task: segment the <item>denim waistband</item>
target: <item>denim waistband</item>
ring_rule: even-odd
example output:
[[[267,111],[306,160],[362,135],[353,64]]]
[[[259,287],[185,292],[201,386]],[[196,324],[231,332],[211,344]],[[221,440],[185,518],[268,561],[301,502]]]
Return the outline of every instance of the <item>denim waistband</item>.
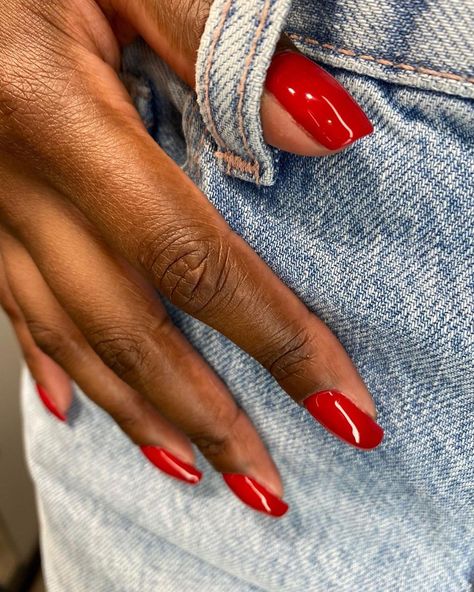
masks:
[[[297,45],[301,44],[311,49],[312,55],[327,63],[386,80],[449,93],[461,96],[474,98],[474,2],[468,0],[294,0],[286,24],[287,32]]]

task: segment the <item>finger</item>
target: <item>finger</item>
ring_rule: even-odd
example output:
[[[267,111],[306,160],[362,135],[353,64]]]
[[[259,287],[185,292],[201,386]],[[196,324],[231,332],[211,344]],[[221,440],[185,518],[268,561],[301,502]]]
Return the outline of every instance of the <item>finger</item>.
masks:
[[[40,143],[36,139],[35,150],[55,166],[42,171],[89,219],[108,243],[130,263],[146,275],[158,290],[174,304],[222,333],[250,354],[269,370],[286,392],[298,402],[305,405],[314,417],[328,429],[349,443],[361,448],[373,448],[380,443],[384,432],[374,421],[375,409],[372,399],[352,362],[337,339],[323,322],[311,313],[239,236],[234,233],[205,197],[182,171],[152,140],[137,117],[122,109],[115,99],[119,94],[111,78],[106,79],[114,98],[107,102],[109,88],[102,88],[98,71],[92,80],[82,71],[79,83],[69,82],[69,88],[75,91],[75,104],[84,104],[79,123],[63,115],[52,139],[43,129]],[[3,207],[14,215],[17,202],[7,202]]]
[[[264,138],[270,144],[283,150],[309,156],[322,156],[339,151],[374,131],[371,123],[359,105],[335,78],[297,50],[285,35],[281,40],[269,69],[261,102],[261,120]],[[155,0],[132,2],[125,0],[104,0],[100,2],[119,15],[122,22],[131,24],[147,41],[154,50],[191,86],[195,86],[195,62],[200,41],[209,12],[211,3],[198,0],[179,1],[159,3]]]
[[[126,274],[127,268],[113,259],[101,243],[87,232],[71,209],[67,210],[60,199],[54,200],[49,194],[48,200],[29,196],[30,204],[34,204],[34,224],[31,218],[26,232],[28,247],[45,278],[59,300],[97,353],[114,372],[135,389],[146,396],[168,420],[189,436],[215,468],[226,475],[240,475],[245,487],[251,487],[255,497],[255,487],[261,488],[253,507],[271,513],[286,511],[287,506],[279,498],[282,494],[281,480],[271,458],[246,414],[238,407],[226,387],[171,322],[153,290],[135,272]],[[262,491],[272,503],[262,506]],[[61,244],[60,252],[54,247]]]
[[[2,255],[0,253],[0,304],[9,318],[23,353],[25,361],[36,383],[38,394],[47,409],[61,421],[66,421],[67,413],[72,401],[72,392],[70,379],[59,365],[37,347],[28,329],[24,316],[14,298],[9,286],[4,267]]]
[[[162,418],[151,404],[116,376],[110,369],[106,367],[88,344],[76,326],[63,310],[46,284],[38,269],[25,249],[14,238],[2,235],[1,247],[6,263],[5,268],[16,298],[24,312],[24,317],[16,304],[16,315],[21,327],[22,339],[29,351],[33,349],[45,358],[51,359],[40,351],[34,340],[63,367],[92,400],[110,414],[123,431],[163,470],[173,476],[193,484],[199,481],[201,473],[193,467],[194,453],[189,441],[177,429]],[[50,377],[42,375],[41,383],[49,386],[48,392],[55,393],[50,386]]]

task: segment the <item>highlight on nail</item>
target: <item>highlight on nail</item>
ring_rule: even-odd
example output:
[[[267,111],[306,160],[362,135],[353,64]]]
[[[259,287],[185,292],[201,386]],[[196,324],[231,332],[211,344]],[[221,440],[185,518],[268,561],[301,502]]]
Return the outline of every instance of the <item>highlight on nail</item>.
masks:
[[[375,448],[383,441],[384,432],[380,425],[361,409],[344,394],[336,390],[329,390],[314,393],[306,398],[303,402],[305,407],[318,422],[334,435],[354,447],[367,450]]]
[[[253,509],[274,517],[282,517],[288,510],[289,506],[283,500],[272,493],[256,480],[249,476],[240,474],[225,473],[222,475],[224,480],[233,493],[244,503]]]
[[[164,448],[156,446],[146,445],[140,446],[141,451],[150,462],[156,467],[168,475],[174,478],[192,485],[198,484],[202,477],[202,472],[192,465],[180,459]]]

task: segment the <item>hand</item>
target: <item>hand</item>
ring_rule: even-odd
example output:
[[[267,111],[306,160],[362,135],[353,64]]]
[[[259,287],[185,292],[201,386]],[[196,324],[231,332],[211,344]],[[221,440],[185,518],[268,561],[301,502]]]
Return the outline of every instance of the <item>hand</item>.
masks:
[[[128,42],[137,30],[188,84],[193,84],[194,57],[206,16],[202,1],[183,11],[182,2],[158,4],[156,0],[129,1],[53,0],[39,4],[33,0],[3,0],[0,9],[0,250],[2,257],[2,304],[11,318],[42,397],[64,419],[71,399],[69,375],[93,401],[107,411],[153,463],[174,476],[195,484],[201,477],[194,465],[193,442],[241,499],[256,508],[278,516],[286,511],[281,480],[271,458],[243,409],[239,409],[227,388],[168,318],[155,290],[189,314],[214,327],[260,362],[296,402],[301,403],[328,429],[354,445],[368,449],[380,444],[383,432],[373,420],[375,411],[372,399],[347,354],[330,330],[298,300],[241,238],[234,233],[200,191],[148,135],[118,75],[120,42]],[[323,154],[331,151],[293,120],[290,103],[274,89],[263,98],[262,119],[266,139],[280,147],[310,154]],[[273,120],[283,117],[290,135],[280,138]],[[362,122],[361,111],[349,97],[351,107]],[[280,64],[275,75],[281,75],[285,67]]]

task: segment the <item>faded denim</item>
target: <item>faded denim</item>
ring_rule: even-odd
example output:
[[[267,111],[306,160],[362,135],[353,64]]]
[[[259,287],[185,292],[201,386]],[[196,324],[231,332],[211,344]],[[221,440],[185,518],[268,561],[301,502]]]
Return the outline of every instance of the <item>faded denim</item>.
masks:
[[[473,261],[474,16],[472,3],[458,0],[384,0],[215,0],[199,51],[197,94],[180,82],[143,43],[134,44],[125,55],[124,76],[148,130],[193,179],[234,228],[317,315],[331,327],[353,359],[374,398],[387,436],[381,447],[369,453],[351,449],[328,434],[284,394],[267,372],[220,334],[169,306],[173,319],[216,370],[252,418],[281,470],[290,512],[276,521],[243,507],[201,457],[197,463],[207,474],[196,489],[176,482],[155,470],[102,411],[77,391],[69,425],[62,425],[44,411],[25,375],[24,401],[29,461],[38,491],[46,574],[50,592],[268,592],[468,592],[473,584],[474,478],[473,394],[474,390]],[[348,88],[374,122],[375,133],[342,153],[322,159],[300,158],[266,146],[257,113],[267,66],[283,29],[306,54],[325,66]]]

